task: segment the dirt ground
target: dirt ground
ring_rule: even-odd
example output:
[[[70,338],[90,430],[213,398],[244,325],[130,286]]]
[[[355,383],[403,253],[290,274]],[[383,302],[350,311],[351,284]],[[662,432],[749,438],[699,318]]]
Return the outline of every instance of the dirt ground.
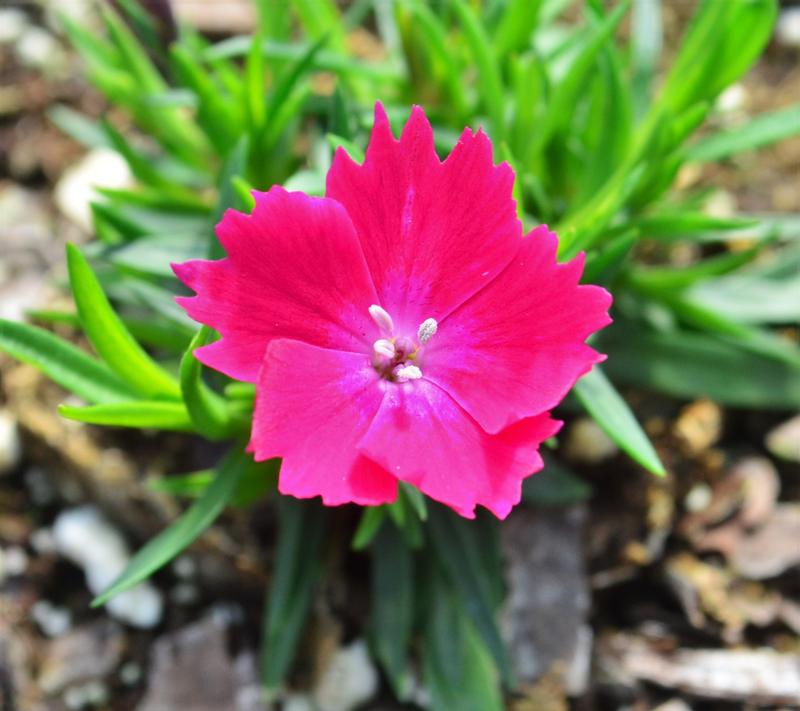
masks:
[[[640,392],[628,392],[629,400],[655,442],[670,474],[655,480],[621,455],[587,419],[569,417],[559,456],[592,487],[559,506],[521,506],[502,528],[509,575],[509,598],[502,622],[524,685],[508,705],[516,711],[618,709],[667,711],[800,708],[800,420],[794,414],[725,409],[710,401],[679,402]],[[256,647],[275,525],[269,505],[226,514],[207,535],[145,587],[108,610],[88,607],[99,570],[112,568],[175,515],[180,504],[146,487],[148,478],[214,455],[209,445],[179,437],[84,427],[58,418],[55,408],[65,395],[31,369],[0,355],[0,711],[61,711],[65,709],[257,711],[264,708],[258,692]],[[0,318],[21,318],[26,310],[63,304],[63,245],[88,239],[64,180],[85,153],[47,120],[47,109],[58,102],[98,115],[104,103],[82,80],[78,60],[50,31],[40,12],[26,5],[24,26],[16,37],[0,18]],[[353,506],[334,511],[332,530],[342,541],[316,602],[285,709],[398,709],[365,652],[363,618],[368,586],[365,556],[344,552],[358,515]],[[723,210],[800,213],[800,137],[777,146],[681,176],[681,185],[709,184],[723,188],[718,201]],[[800,46],[775,40],[753,72],[725,96],[721,122],[732,125],[758,113],[800,102]],[[686,8],[676,3],[667,22],[680,24]]]

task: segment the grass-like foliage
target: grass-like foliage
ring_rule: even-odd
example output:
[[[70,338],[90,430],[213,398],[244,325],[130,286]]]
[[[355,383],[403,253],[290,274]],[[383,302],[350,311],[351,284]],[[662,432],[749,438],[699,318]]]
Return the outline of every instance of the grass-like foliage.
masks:
[[[226,208],[250,209],[250,190],[279,184],[321,195],[333,150],[342,144],[355,159],[364,151],[375,100],[382,100],[392,120],[404,121],[413,102],[424,105],[443,153],[451,148],[463,126],[483,127],[516,172],[515,198],[526,229],[545,222],[559,234],[562,258],[586,251],[586,281],[603,284],[615,295],[614,323],[595,343],[609,361],[577,385],[574,398],[631,457],[654,474],[664,473],[658,456],[615,386],[630,385],[679,397],[709,396],[722,404],[759,408],[800,409],[800,350],[773,330],[800,318],[800,228],[797,218],[715,217],[704,211],[708,190],[675,190],[676,176],[686,165],[722,161],[800,132],[800,105],[762,116],[734,129],[713,131],[716,99],[752,66],[770,38],[777,11],[777,0],[701,0],[669,66],[663,69],[660,1],[479,0],[355,0],[343,14],[332,0],[260,0],[258,32],[212,44],[190,27],[179,27],[175,41],[135,0],[123,0],[102,12],[103,33],[63,18],[65,32],[84,60],[87,78],[130,125],[89,119],[64,106],[50,115],[63,130],[88,147],[109,146],[125,159],[138,184],[130,190],[105,190],[93,207],[96,240],[82,252],[70,246],[67,257],[76,313],[38,313],[40,320],[74,323],[86,334],[96,354],[91,356],[39,327],[0,322],[0,349],[36,366],[87,405],[61,408],[64,416],[96,424],[184,431],[232,443],[230,453],[215,470],[166,479],[155,486],[195,499],[182,518],[143,548],[101,601],[154,573],[203,532],[229,503],[246,504],[274,489],[275,463],[256,465],[242,453],[253,404],[253,387],[204,374],[190,351],[214,337],[188,320],[172,301],[179,288],[168,263],[222,255],[212,229]],[[419,639],[421,668],[436,709],[501,709],[500,683],[511,688],[515,679],[494,618],[503,594],[495,524],[489,520],[465,522],[404,485],[397,503],[365,511],[353,545],[373,555],[371,643],[396,693],[404,697],[410,640]],[[277,688],[288,670],[320,572],[325,518],[314,503],[280,500],[280,531],[264,626],[266,686]],[[374,59],[354,53],[352,36],[362,25],[377,29],[381,42]],[[697,259],[689,265],[672,266],[667,255],[677,242],[696,245]],[[756,261],[766,247],[778,258]]]

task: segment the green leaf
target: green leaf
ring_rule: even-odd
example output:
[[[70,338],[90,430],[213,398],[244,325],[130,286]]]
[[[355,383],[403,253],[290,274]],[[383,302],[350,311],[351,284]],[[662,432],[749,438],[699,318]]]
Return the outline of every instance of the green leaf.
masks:
[[[759,148],[796,135],[800,134],[800,104],[784,109],[759,115],[744,125],[711,135],[695,143],[687,149],[686,156],[688,160],[699,162],[717,161],[732,155]]]
[[[543,453],[545,465],[543,470],[523,480],[522,487],[522,500],[539,506],[568,506],[584,501],[592,495],[592,487],[586,482],[575,474],[562,463],[550,455]]]
[[[214,481],[214,470],[202,470],[185,474],[155,477],[149,478],[146,482],[146,486],[150,491],[191,498],[197,498],[203,494]]]
[[[724,233],[736,230],[741,230],[758,224],[758,219],[738,217],[721,218],[700,212],[686,211],[666,211],[644,216],[633,221],[633,225],[638,229],[644,238],[656,238],[663,241],[686,240],[706,242],[710,239],[722,240],[728,237]],[[709,237],[709,233],[713,233],[713,237]]]
[[[266,689],[273,690],[280,686],[293,659],[321,570],[321,549],[325,533],[325,510],[316,504],[285,496],[280,498],[278,503],[279,531],[271,582],[265,609],[263,632],[262,680]]]
[[[690,265],[678,267],[639,267],[631,270],[626,277],[627,282],[634,287],[649,293],[656,293],[685,288],[703,280],[735,271],[755,258],[763,247],[759,245],[752,248],[736,252],[727,252],[702,260]]]
[[[511,53],[520,51],[525,49],[530,45],[533,33],[537,25],[543,0],[508,0],[501,12],[500,19],[492,34],[492,44],[494,52],[498,59],[502,61]]]
[[[79,112],[63,105],[54,105],[47,110],[47,116],[60,130],[85,147],[90,148],[111,147],[111,142],[96,121],[91,120]]]
[[[175,277],[169,264],[204,258],[207,242],[205,236],[194,233],[187,234],[171,233],[163,235],[148,235],[136,239],[110,251],[108,257],[112,264],[143,273],[161,277]]]
[[[351,543],[352,550],[363,550],[371,543],[381,526],[386,517],[387,509],[385,506],[368,506],[363,508],[360,520]]]
[[[149,428],[163,430],[192,432],[195,428],[183,403],[163,401],[134,400],[130,401],[105,403],[83,407],[76,407],[64,405],[59,406],[59,412],[63,417],[91,424],[120,427]]]
[[[335,151],[340,147],[346,152],[351,159],[358,163],[363,163],[365,159],[365,153],[361,148],[351,141],[340,136],[328,133],[326,138],[331,148]]]
[[[88,263],[76,247],[67,245],[67,258],[71,286],[83,327],[87,336],[102,359],[126,382],[143,395],[153,396],[180,397],[180,389],[178,383],[149,357],[130,334],[111,306]]]
[[[714,310],[695,302],[689,297],[682,295],[670,295],[663,299],[682,322],[700,329],[730,337],[738,346],[751,352],[781,361],[798,369],[798,374],[800,377],[800,348],[795,344],[770,332],[740,323],[736,320],[715,312]]]
[[[407,2],[395,4],[399,23],[410,41],[421,44],[427,55],[429,67],[420,69],[429,71],[430,75],[425,80],[437,83],[443,95],[452,104],[453,118],[465,122],[469,120],[469,104],[462,77],[463,73],[459,65],[458,57],[454,55],[446,27],[429,5],[419,0],[411,0]]]
[[[687,294],[693,301],[715,311],[720,314],[744,323],[767,324],[794,324],[800,322],[800,276],[786,278],[772,278],[741,272],[695,285]],[[800,265],[796,274],[800,275]]]
[[[135,78],[141,92],[154,93],[167,89],[166,83],[158,70],[135,36],[114,12],[101,8],[104,21],[111,37],[119,52],[127,69]]]
[[[213,332],[209,327],[203,326],[193,339],[182,359],[180,367],[180,382],[183,399],[191,420],[198,432],[212,440],[223,439],[232,435],[238,424],[247,425],[244,423],[237,423],[231,417],[226,405],[225,399],[209,388],[201,379],[202,365],[194,356],[194,350],[210,342]]]
[[[85,352],[45,330],[25,324],[0,319],[0,350],[21,361],[33,365],[62,387],[89,402],[96,403],[128,400],[136,396],[132,389],[103,363],[92,358]]]
[[[502,141],[505,134],[504,108],[505,104],[500,68],[484,28],[472,8],[463,0],[450,0],[450,4],[463,30],[466,43],[472,55],[478,74],[478,88],[484,110],[488,113],[491,118],[493,140]]]
[[[241,478],[249,467],[254,466],[252,459],[242,449],[234,448],[217,467],[215,479],[200,498],[196,500],[182,516],[144,546],[133,556],[125,570],[109,588],[92,601],[92,607],[100,606],[118,594],[136,585],[149,577],[175,557],[195,540],[215,521],[231,498]]]
[[[640,426],[625,402],[597,365],[575,385],[574,392],[583,407],[609,436],[615,442],[633,459],[651,472],[660,476],[665,474],[664,468],[649,439]]]
[[[299,18],[301,24],[312,41],[318,40],[329,33],[331,45],[337,53],[346,54],[346,39],[340,14],[335,2],[331,0],[292,0],[292,6]]]
[[[429,582],[432,589],[426,611],[423,639],[423,667],[425,682],[431,696],[431,707],[437,711],[503,711],[504,705],[491,655],[451,588],[437,571],[432,571]]]
[[[539,147],[544,147],[556,132],[571,121],[574,109],[587,78],[595,66],[597,57],[626,13],[630,4],[630,0],[622,0],[611,13],[587,32],[580,51],[572,61],[566,74],[557,84],[551,96],[547,112],[542,125],[537,127],[537,132],[530,139]]]
[[[704,100],[712,100],[744,73],[760,54],[771,35],[777,13],[777,2],[773,0],[736,0],[732,2],[720,2],[716,0],[701,0],[697,10],[663,86],[659,104],[677,112]]]
[[[800,410],[800,373],[797,368],[747,351],[733,343],[712,335],[675,330],[666,332],[643,332],[641,327],[623,328],[619,321],[613,330],[614,334],[602,334],[598,341],[598,347],[609,356],[605,366],[611,377],[617,382],[658,391],[676,397],[691,399],[706,397],[725,405],[771,410]]]
[[[399,530],[390,521],[385,521],[371,545],[371,592],[370,641],[376,657],[384,669],[398,698],[403,699],[407,693],[407,658],[410,639],[414,604],[414,583],[411,552]]]
[[[428,539],[446,576],[462,603],[463,607],[495,661],[505,684],[510,687],[514,686],[513,674],[508,654],[498,628],[496,617],[497,590],[495,581],[497,570],[495,565],[487,565],[487,557],[481,554],[482,549],[478,527],[440,506],[431,506],[429,512]]]
[[[279,466],[279,460],[273,459],[259,465],[249,466],[240,479],[236,491],[229,501],[231,505],[237,507],[245,507],[259,499],[276,485]],[[200,498],[213,482],[215,477],[214,470],[203,470],[191,473],[149,478],[146,485],[151,491],[189,498]]]

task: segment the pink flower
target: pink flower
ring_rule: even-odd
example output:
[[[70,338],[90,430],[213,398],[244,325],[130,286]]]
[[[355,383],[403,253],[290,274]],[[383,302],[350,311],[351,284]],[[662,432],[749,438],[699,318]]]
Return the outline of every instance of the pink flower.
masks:
[[[414,108],[398,142],[380,103],[364,165],[355,164],[340,147],[327,178],[326,198],[316,198],[278,188],[254,193],[256,204],[251,216],[227,210],[216,232],[229,257],[218,261],[193,261],[175,266],[175,273],[198,295],[178,300],[192,318],[219,331],[222,339],[194,352],[203,363],[236,379],[256,383],[257,393],[250,448],[258,461],[282,456],[279,491],[302,498],[320,496],[325,504],[377,505],[395,500],[399,479],[470,518],[479,503],[503,519],[520,499],[522,479],[542,467],[538,446],[561,427],[547,413],[602,356],[583,343],[590,334],[608,324],[609,293],[596,286],[579,286],[583,255],[563,265],[556,262],[557,237],[542,225],[524,237],[512,197],[513,173],[508,164],[493,165],[491,141],[481,132],[466,130],[444,163],[435,154],[431,127],[420,107]]]

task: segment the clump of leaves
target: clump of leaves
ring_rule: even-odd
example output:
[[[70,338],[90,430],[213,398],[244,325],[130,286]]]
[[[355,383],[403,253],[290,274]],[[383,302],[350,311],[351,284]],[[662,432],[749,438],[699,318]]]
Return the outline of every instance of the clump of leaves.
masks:
[[[102,34],[64,18],[65,31],[85,61],[87,77],[131,123],[132,131],[109,120],[92,121],[63,106],[52,111],[52,120],[87,147],[108,146],[125,158],[138,184],[130,190],[104,189],[92,207],[97,241],[67,255],[77,313],[39,312],[42,321],[72,323],[87,335],[96,357],[38,327],[0,322],[0,349],[33,365],[88,404],[61,408],[62,415],[94,424],[182,431],[232,443],[229,453],[214,470],[166,478],[153,485],[194,500],[181,518],[143,548],[97,604],[151,575],[200,535],[228,504],[246,505],[274,488],[277,461],[256,465],[242,452],[252,410],[253,387],[219,378],[207,380],[190,351],[209,340],[172,302],[179,289],[168,264],[220,254],[212,229],[226,207],[251,208],[250,189],[278,184],[321,195],[333,148],[343,144],[355,158],[362,150],[374,100],[382,99],[392,117],[405,117],[410,103],[424,103],[443,152],[453,146],[461,127],[483,125],[517,175],[515,198],[527,228],[544,221],[560,235],[562,257],[587,254],[586,280],[605,284],[615,294],[615,324],[594,344],[610,358],[575,386],[576,400],[631,457],[655,474],[664,471],[655,451],[615,386],[632,385],[681,397],[709,396],[721,403],[759,408],[800,408],[800,349],[773,330],[800,319],[800,219],[743,215],[723,219],[706,213],[707,190],[676,191],[676,177],[685,166],[721,161],[800,132],[800,106],[789,107],[722,131],[712,129],[717,98],[755,62],[770,37],[777,11],[776,0],[701,0],[669,68],[661,75],[661,1],[579,2],[580,21],[563,20],[569,0],[356,1],[343,14],[332,0],[259,1],[258,32],[213,43],[184,26],[166,47],[155,18],[133,0],[118,0],[123,12],[104,9]],[[352,546],[371,552],[373,593],[371,631],[373,650],[399,698],[405,697],[409,642],[419,636],[423,671],[435,708],[502,709],[500,686],[515,683],[494,615],[503,597],[496,524],[484,518],[465,523],[404,485],[396,504],[365,510]],[[278,688],[290,665],[320,571],[326,517],[316,504],[281,498],[275,567],[264,620],[264,682]],[[369,21],[382,40],[381,61],[370,61],[351,52],[350,33]],[[587,495],[584,485],[558,470],[546,501]],[[690,244],[699,256],[689,265],[671,265],[669,251],[677,244]],[[631,20],[630,40],[618,39],[624,18]],[[333,91],[315,91],[318,80]]]

